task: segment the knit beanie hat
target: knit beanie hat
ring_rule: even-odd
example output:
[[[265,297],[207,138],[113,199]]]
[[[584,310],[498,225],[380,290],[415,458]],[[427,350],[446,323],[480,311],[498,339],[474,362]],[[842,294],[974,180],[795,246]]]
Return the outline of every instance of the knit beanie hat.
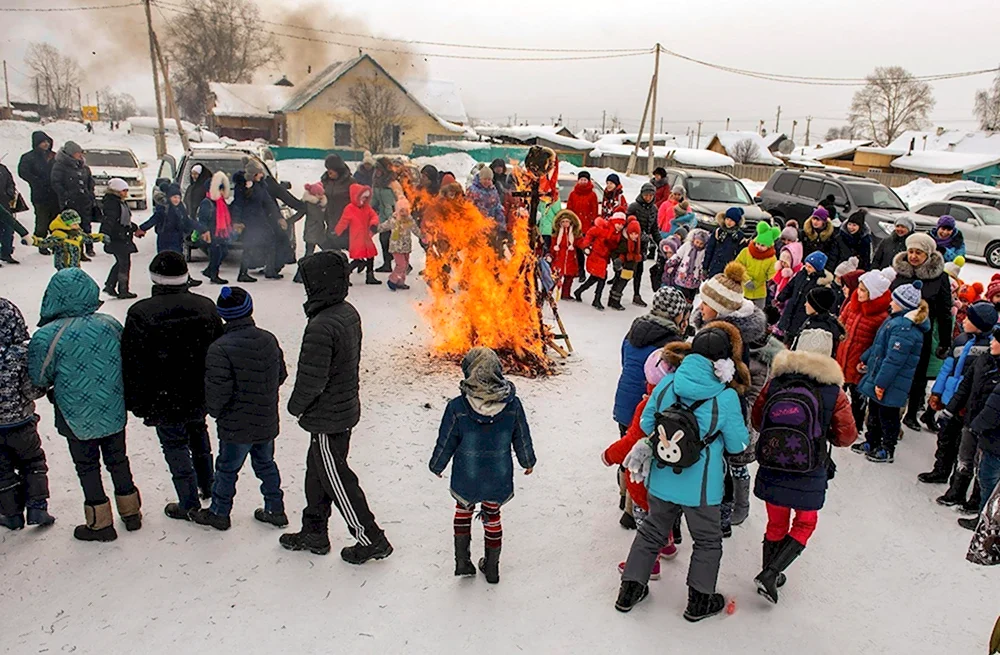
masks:
[[[985,289],[984,285],[978,281],[968,285],[961,285],[956,293],[953,285],[953,292],[957,298],[969,305],[983,300],[983,293]]]
[[[154,285],[167,286],[187,286],[189,279],[188,267],[183,255],[173,251],[164,251],[155,256],[151,262],[149,268],[151,280]]]
[[[654,295],[650,314],[656,317],[668,320],[673,321],[679,316],[687,312],[691,309],[691,305],[683,294],[677,288],[666,286],[662,286]]]
[[[325,195],[325,191],[323,185],[320,183],[307,183],[304,187],[306,192],[315,197],[319,198]]]
[[[578,172],[578,180],[586,179],[587,180],[591,180],[591,176],[589,172],[585,170],[583,170]]]
[[[857,290],[860,277],[866,272],[860,269],[856,269],[842,276],[841,281],[842,286],[849,291]]]
[[[829,258],[827,256],[823,251],[814,251],[807,256],[804,261],[805,264],[810,264],[817,271],[824,271]]]
[[[702,302],[706,304],[717,312],[720,317],[727,316],[740,309],[744,305],[743,284],[746,278],[746,268],[741,264],[734,261],[726,265],[724,272],[713,277],[703,283],[700,290]]]
[[[265,173],[263,166],[255,160],[251,159],[247,161],[247,162],[244,168],[245,172],[247,178],[252,178],[257,175]]]
[[[64,209],[60,214],[63,223],[69,226],[79,226],[81,222],[81,217],[75,210],[69,209]]]
[[[835,277],[841,277],[853,271],[858,269],[859,259],[857,256],[853,256],[837,265],[834,272]]]
[[[639,222],[634,216],[630,216],[626,225],[625,230],[626,235],[642,235],[642,228]]]
[[[773,227],[764,221],[759,221],[756,226],[756,236],[754,240],[757,244],[765,248],[773,247],[776,241],[781,236],[781,230],[777,227]]]
[[[953,261],[945,263],[944,268],[945,272],[954,280],[958,280],[963,266],[966,262],[964,256],[958,255]]]
[[[898,215],[894,222],[894,227],[902,226],[906,227],[909,232],[914,232],[915,228],[915,223],[912,219],[907,216],[903,215]]]
[[[891,267],[880,270],[873,270],[863,274],[860,278],[860,283],[864,285],[869,293],[870,299],[875,299],[880,297],[888,291],[896,276],[896,271]]]
[[[807,303],[819,314],[828,314],[833,308],[836,301],[836,295],[834,291],[828,287],[822,286],[818,286],[811,290],[807,295]]]
[[[997,324],[998,316],[998,312],[992,303],[981,301],[969,306],[967,310],[967,317],[974,326],[982,332],[987,333]]]
[[[682,198],[686,197],[686,191],[684,187],[680,184],[675,184],[671,191],[672,193],[677,195]]]
[[[166,197],[168,198],[176,196],[182,196],[181,187],[177,184],[170,184],[167,188],[165,192]]]
[[[72,156],[79,154],[83,152],[81,146],[74,141],[67,141],[62,148],[62,152],[65,152],[67,155]]]
[[[954,230],[956,226],[956,220],[951,216],[946,214],[939,217],[937,223],[937,227],[942,228],[950,229]]]
[[[923,233],[913,233],[906,238],[905,244],[908,249],[915,249],[923,251],[929,255],[936,251],[936,243],[930,235]]]
[[[810,218],[813,219],[819,219],[824,222],[829,221],[830,217],[827,209],[821,206],[814,209]]]
[[[606,179],[605,184],[609,183],[613,183],[620,187],[621,185],[620,177],[614,173],[610,173]]]
[[[781,231],[780,238],[783,240],[790,242],[798,242],[798,231],[795,227],[787,226]]]
[[[992,300],[993,296],[1000,295],[1000,273],[993,275],[987,288],[985,298],[988,300]]]
[[[671,253],[676,253],[681,245],[680,239],[675,236],[670,236],[660,241],[659,246],[660,252],[665,254],[668,248]]]
[[[248,292],[242,288],[238,287],[223,286],[217,300],[217,306],[219,315],[226,321],[231,321],[249,316],[253,313],[253,305],[252,298]]]
[[[478,176],[479,180],[484,182],[494,180],[495,176],[494,171],[489,167],[485,166],[479,170]]]
[[[921,293],[922,283],[920,280],[916,280],[911,284],[903,285],[894,290],[892,294],[892,300],[898,304],[905,311],[911,311],[917,309],[921,301],[922,297]]]
[[[731,207],[726,210],[725,214],[725,218],[731,219],[739,225],[743,220],[744,214],[744,210],[739,207]]]
[[[864,209],[860,209],[852,214],[847,220],[848,223],[852,223],[857,225],[862,228],[864,227],[866,217],[867,213]]]
[[[655,186],[651,183],[648,182],[643,184],[640,190],[640,196],[647,193],[654,194],[656,190]]]
[[[117,177],[111,179],[108,183],[107,188],[111,191],[118,193],[129,190],[129,184],[122,179]]]

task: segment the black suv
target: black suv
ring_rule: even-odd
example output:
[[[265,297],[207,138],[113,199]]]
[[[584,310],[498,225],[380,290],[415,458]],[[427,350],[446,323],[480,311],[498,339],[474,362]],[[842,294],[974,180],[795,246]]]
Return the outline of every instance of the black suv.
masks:
[[[717,227],[716,216],[719,212],[724,212],[731,207],[740,207],[744,212],[745,225],[744,232],[751,237],[756,234],[756,224],[761,221],[771,222],[771,216],[756,205],[753,199],[740,180],[732,175],[722,172],[698,169],[667,168],[668,185],[672,188],[678,184],[684,187],[692,210],[698,218],[699,226],[710,231]]]
[[[848,173],[836,173],[795,170],[780,170],[775,172],[758,195],[759,205],[782,223],[789,219],[795,219],[801,227],[822,199],[829,195],[833,195],[838,214],[841,219],[862,208],[866,209],[868,216],[866,221],[876,242],[886,237],[885,224],[891,230],[896,216],[900,213],[909,213],[908,207],[893,190],[870,178]]]

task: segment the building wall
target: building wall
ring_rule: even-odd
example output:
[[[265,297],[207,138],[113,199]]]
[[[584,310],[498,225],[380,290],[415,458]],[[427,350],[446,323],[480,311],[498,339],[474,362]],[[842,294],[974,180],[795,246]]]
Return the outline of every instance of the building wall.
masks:
[[[278,143],[277,122],[275,118],[235,117],[215,117],[213,121],[213,132],[219,135],[239,140],[252,140],[261,137],[271,143]]]
[[[899,156],[878,153],[860,152],[855,152],[851,168],[856,171],[863,172],[867,172],[871,169],[876,169],[880,171],[887,172],[892,169],[892,161]]]
[[[405,95],[392,81],[388,79],[369,61],[363,61],[299,110],[285,114],[286,140],[287,146],[331,149],[335,147],[334,134],[334,123],[354,123],[354,117],[348,108],[348,94],[352,84],[360,80],[375,77],[377,81],[393,90],[407,123],[401,135],[399,152],[406,153],[410,152],[414,144],[427,144],[429,134],[454,138],[459,135],[443,128],[434,117],[426,113],[420,106]],[[352,130],[357,138],[356,126]]]
[[[992,186],[997,186],[1000,179],[1000,164],[965,173],[961,179],[969,180]]]

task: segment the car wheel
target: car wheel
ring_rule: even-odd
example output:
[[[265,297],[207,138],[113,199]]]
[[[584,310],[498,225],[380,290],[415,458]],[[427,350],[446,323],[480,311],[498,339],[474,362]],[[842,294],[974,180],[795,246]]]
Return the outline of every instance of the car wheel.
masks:
[[[985,257],[988,264],[994,268],[1000,268],[1000,242],[994,242],[988,246],[985,252]]]

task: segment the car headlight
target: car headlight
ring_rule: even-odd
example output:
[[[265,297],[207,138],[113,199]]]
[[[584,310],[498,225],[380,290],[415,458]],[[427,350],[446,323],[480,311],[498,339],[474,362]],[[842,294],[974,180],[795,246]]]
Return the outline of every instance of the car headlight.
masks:
[[[885,235],[887,236],[893,232],[895,228],[894,223],[886,221],[878,221],[878,225]]]

